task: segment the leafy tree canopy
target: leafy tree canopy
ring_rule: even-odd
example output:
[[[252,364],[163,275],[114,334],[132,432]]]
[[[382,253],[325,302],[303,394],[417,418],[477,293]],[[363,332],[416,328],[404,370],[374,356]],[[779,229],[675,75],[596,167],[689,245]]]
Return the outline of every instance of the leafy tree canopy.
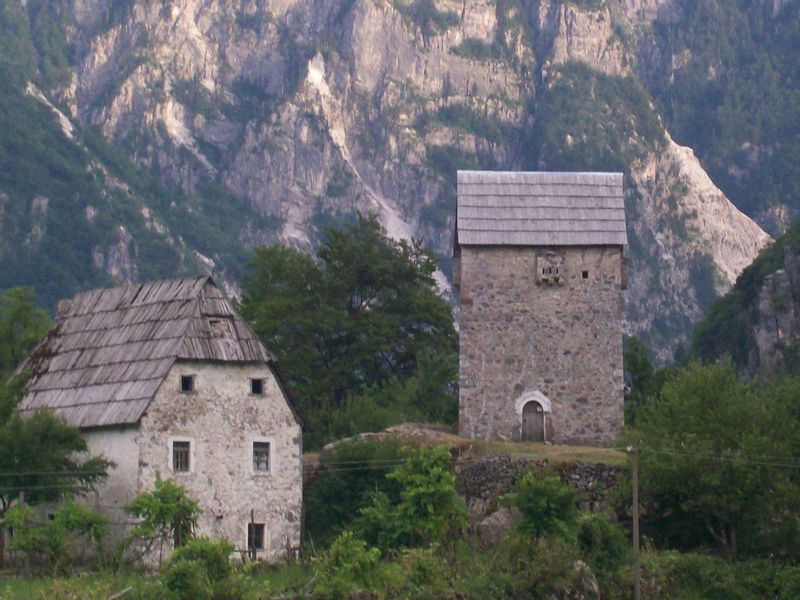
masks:
[[[7,290],[0,295],[0,377],[7,377],[27,355],[36,343],[43,338],[51,326],[51,320],[47,312],[37,307],[33,301],[33,289],[24,287],[16,287]]]
[[[463,500],[456,492],[456,480],[451,462],[449,445],[431,447],[423,446],[411,451],[404,463],[386,475],[387,479],[397,482],[400,488],[399,498],[393,498],[384,492],[375,492],[371,506],[363,507],[358,525],[365,538],[382,548],[393,548],[423,546],[456,539],[467,524],[467,511]]]
[[[339,434],[365,430],[352,421],[373,427],[410,418],[450,420],[455,418],[454,391],[457,341],[450,305],[440,294],[433,277],[436,267],[434,256],[419,243],[390,240],[376,218],[359,216],[355,222],[325,229],[316,258],[290,248],[275,246],[258,249],[245,276],[241,311],[277,358],[289,386],[297,395],[311,435],[311,445]],[[369,418],[373,410],[384,410],[381,424]],[[370,396],[376,401],[358,403],[365,396]],[[342,422],[341,415],[346,415],[352,422]]]
[[[738,380],[732,366],[718,364],[706,367],[693,363],[664,385],[660,399],[642,406],[634,428],[627,436],[627,441],[641,447],[640,470],[641,494],[646,506],[646,519],[654,529],[654,534],[696,544],[713,543],[729,558],[736,558],[740,542],[750,542],[770,529],[767,524],[772,523],[795,502],[797,490],[795,469],[783,468],[796,446],[800,431],[797,418],[789,411],[800,390],[795,384],[792,393],[775,394],[769,387],[745,385]]]
[[[29,288],[11,288],[0,296],[0,509],[4,512],[20,492],[24,492],[26,502],[32,504],[56,500],[63,496],[90,489],[97,483],[105,478],[111,462],[99,457],[86,457],[87,446],[78,429],[67,425],[48,411],[41,411],[24,418],[15,411],[24,391],[26,380],[24,374],[15,377],[10,374],[51,327],[51,321],[47,313],[32,302],[34,291]]]

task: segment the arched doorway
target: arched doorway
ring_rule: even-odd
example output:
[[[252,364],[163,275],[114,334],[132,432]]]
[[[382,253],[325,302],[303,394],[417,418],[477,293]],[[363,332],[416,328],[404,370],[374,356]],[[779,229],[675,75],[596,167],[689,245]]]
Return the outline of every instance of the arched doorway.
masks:
[[[524,404],[522,412],[522,427],[521,438],[523,441],[544,442],[544,410],[542,406],[538,401],[532,400]]]

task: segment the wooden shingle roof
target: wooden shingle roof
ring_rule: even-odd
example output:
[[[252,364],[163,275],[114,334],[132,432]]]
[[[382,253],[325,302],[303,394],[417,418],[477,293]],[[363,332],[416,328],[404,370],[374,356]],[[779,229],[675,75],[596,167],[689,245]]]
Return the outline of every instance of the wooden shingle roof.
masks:
[[[270,362],[272,357],[249,326],[236,312],[209,276],[152,282],[109,289],[98,289],[76,295],[72,301],[60,301],[55,326],[21,367],[31,373],[26,394],[18,407],[23,414],[44,408],[50,409],[73,426],[89,427],[134,424],[138,422],[174,362],[178,359],[244,362]]]
[[[456,245],[584,246],[589,245],[627,245],[622,173],[508,172],[472,171],[457,171],[458,194],[456,228]]]

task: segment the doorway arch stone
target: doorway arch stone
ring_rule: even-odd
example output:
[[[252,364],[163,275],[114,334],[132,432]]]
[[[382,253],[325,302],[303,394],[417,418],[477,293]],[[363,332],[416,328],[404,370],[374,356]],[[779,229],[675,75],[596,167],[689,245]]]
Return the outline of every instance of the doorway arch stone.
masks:
[[[516,400],[515,407],[519,425],[519,440],[543,442],[550,440],[552,426],[550,420],[551,402],[541,391],[536,390],[524,394]]]

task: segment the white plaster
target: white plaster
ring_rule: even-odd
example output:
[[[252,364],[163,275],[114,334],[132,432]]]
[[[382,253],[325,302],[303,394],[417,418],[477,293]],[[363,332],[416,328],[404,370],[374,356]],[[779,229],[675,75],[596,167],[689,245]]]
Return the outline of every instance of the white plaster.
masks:
[[[113,535],[118,538],[129,530],[132,520],[122,508],[140,492],[152,490],[157,474],[165,479],[174,478],[202,508],[195,534],[229,539],[235,546],[237,554],[247,550],[247,524],[252,521],[265,524],[265,550],[257,552],[260,558],[272,560],[285,555],[287,548],[299,549],[302,500],[302,464],[301,431],[269,366],[265,364],[236,364],[177,361],[166,376],[138,426],[84,431],[90,453],[104,456],[116,463],[104,485],[94,494],[87,495],[83,500],[111,517]],[[190,472],[172,474],[172,441],[190,441]],[[270,442],[270,472],[255,474],[252,467],[252,441]],[[195,390],[190,393],[180,392],[180,375],[195,375]],[[251,394],[250,379],[264,380],[264,394]],[[159,560],[157,547],[154,556],[147,557],[150,563]],[[164,555],[172,548],[165,544]]]

